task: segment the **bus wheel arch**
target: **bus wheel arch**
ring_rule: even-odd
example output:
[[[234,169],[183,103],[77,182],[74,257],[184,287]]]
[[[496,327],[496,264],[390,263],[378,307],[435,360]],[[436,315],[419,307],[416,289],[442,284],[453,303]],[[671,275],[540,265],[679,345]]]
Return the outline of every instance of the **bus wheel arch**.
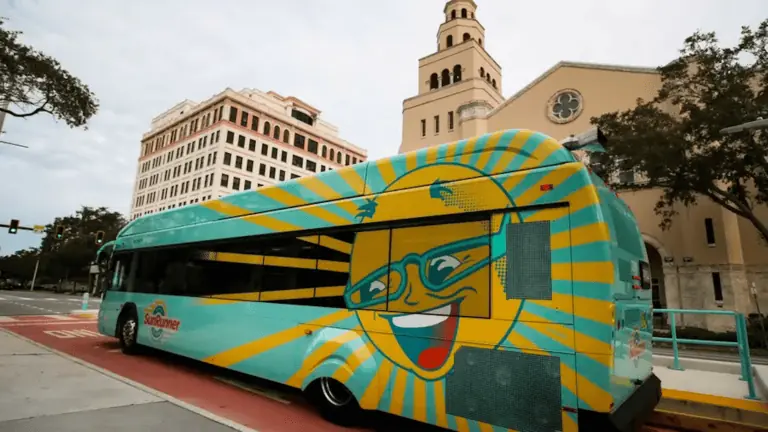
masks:
[[[139,348],[137,336],[139,327],[138,312],[134,303],[126,303],[118,316],[115,333],[119,340],[121,349],[124,354],[132,355],[137,353]]]

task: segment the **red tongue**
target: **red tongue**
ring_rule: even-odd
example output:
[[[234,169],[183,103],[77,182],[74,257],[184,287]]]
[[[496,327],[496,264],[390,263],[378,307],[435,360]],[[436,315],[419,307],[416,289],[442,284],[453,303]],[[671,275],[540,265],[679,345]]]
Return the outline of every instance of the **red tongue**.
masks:
[[[443,345],[439,347],[430,347],[421,352],[418,358],[418,363],[420,367],[430,370],[438,368],[442,365],[449,354],[449,349]]]

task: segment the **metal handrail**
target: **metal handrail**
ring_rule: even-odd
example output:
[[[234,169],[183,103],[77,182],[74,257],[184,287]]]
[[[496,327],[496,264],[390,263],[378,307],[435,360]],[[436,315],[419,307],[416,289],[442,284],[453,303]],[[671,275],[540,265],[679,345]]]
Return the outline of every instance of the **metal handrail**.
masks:
[[[670,320],[669,324],[672,338],[652,336],[653,342],[668,342],[672,343],[673,353],[673,365],[669,367],[674,370],[684,370],[680,365],[678,343],[713,346],[735,347],[738,348],[740,358],[741,370],[741,380],[746,381],[748,389],[748,395],[744,398],[755,400],[759,399],[756,393],[749,347],[746,323],[746,319],[743,313],[725,310],[700,310],[678,309],[654,309],[654,314],[661,314],[665,313],[669,314]],[[719,341],[677,338],[676,319],[676,314],[721,315],[729,315],[735,318],[737,342],[725,341]]]

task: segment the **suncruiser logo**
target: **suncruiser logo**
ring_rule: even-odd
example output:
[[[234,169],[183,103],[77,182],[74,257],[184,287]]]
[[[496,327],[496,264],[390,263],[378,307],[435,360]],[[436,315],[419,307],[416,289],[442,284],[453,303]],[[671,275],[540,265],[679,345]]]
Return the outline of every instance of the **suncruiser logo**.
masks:
[[[149,327],[151,336],[154,339],[160,341],[172,334],[178,331],[182,321],[177,319],[168,317],[168,308],[164,301],[157,300],[144,309],[144,318],[143,322],[145,326]]]

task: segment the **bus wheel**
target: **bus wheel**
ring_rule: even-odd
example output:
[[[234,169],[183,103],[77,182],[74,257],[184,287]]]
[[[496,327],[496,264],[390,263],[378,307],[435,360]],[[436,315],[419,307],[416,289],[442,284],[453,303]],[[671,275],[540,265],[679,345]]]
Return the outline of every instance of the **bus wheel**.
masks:
[[[308,389],[310,398],[318,408],[322,416],[327,420],[341,426],[354,426],[359,422],[362,412],[358,403],[351,391],[343,384],[331,378],[323,377],[313,382]]]
[[[138,351],[137,337],[138,329],[138,319],[134,310],[129,310],[124,313],[121,320],[118,333],[121,349],[124,354],[131,355],[136,354]]]

